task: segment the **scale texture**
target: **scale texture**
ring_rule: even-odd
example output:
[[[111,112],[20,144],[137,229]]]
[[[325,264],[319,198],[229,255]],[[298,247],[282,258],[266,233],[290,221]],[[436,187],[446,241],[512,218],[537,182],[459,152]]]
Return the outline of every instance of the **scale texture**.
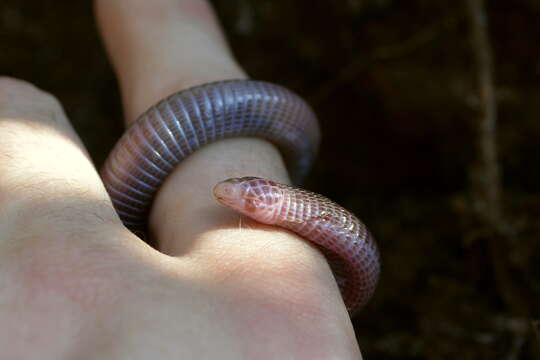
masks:
[[[292,231],[315,244],[320,248],[327,258],[340,288],[345,304],[352,314],[365,305],[375,290],[380,270],[379,253],[375,242],[367,228],[358,218],[334,202],[318,194],[268,180],[254,177],[227,179],[214,187],[214,194],[221,203],[253,219],[266,224],[279,226]]]
[[[147,220],[155,195],[169,174],[190,154],[205,145],[220,139],[235,137],[257,137],[266,139],[280,150],[294,182],[299,183],[308,172],[319,146],[319,129],[316,117],[310,107],[296,94],[278,85],[259,81],[235,80],[206,84],[176,93],[163,100],[143,113],[126,132],[109,155],[101,174],[105,185],[117,212],[125,225],[133,231],[146,231]],[[345,299],[351,299],[353,303],[364,304],[366,296],[357,293],[371,294],[371,288],[351,276],[372,273],[373,263],[361,263],[363,257],[351,256],[346,251],[368,251],[366,246],[354,245],[348,239],[348,235],[337,233],[334,240],[318,243],[325,236],[318,230],[324,222],[322,217],[318,222],[312,219],[303,226],[303,231],[312,227],[312,232],[301,236],[318,244],[329,260],[339,283],[347,282],[347,287],[342,287]],[[346,211],[322,197],[314,195],[300,197],[301,190],[295,190],[289,199],[291,208],[309,202],[314,210],[318,206],[324,214],[336,214],[356,219]],[[326,221],[325,229],[341,230],[337,225],[341,218]],[[363,225],[354,231],[368,233]],[[302,217],[297,216],[295,221],[300,221]],[[332,243],[330,248],[324,243]],[[369,262],[374,259],[365,257]]]

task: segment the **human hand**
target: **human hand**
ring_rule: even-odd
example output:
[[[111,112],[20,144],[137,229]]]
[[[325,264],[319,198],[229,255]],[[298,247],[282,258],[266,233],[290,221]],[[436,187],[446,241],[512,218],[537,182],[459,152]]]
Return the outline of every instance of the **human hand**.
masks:
[[[326,261],[317,250],[291,233],[246,220],[239,229],[238,217],[216,203],[210,192],[214,184],[228,177],[249,175],[267,177],[283,182],[289,181],[279,153],[272,145],[260,139],[228,139],[207,146],[191,156],[176,169],[158,193],[149,221],[152,240],[158,251],[148,246],[121,225],[96,171],[56,100],[29,84],[6,78],[0,80],[0,203],[0,318],[0,345],[5,359],[61,359],[65,358],[114,359],[197,359],[212,358],[235,359],[357,359],[359,352],[350,320]],[[96,6],[99,25],[121,84],[127,125],[148,107],[174,91],[212,81],[247,77],[231,56],[207,3],[199,0],[98,0]],[[234,159],[235,167],[225,166]]]

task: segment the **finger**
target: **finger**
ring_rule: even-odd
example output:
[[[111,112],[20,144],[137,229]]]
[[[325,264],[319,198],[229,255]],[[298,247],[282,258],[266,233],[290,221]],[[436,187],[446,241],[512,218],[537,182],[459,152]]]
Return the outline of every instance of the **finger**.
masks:
[[[206,1],[196,0],[162,0],[149,2],[145,0],[96,0],[96,11],[107,49],[119,76],[128,122],[162,97],[192,85],[244,76],[228,50],[211,9]],[[189,248],[191,255],[216,253],[221,247],[219,236],[214,236],[214,230],[225,227],[237,232],[238,217],[217,204],[211,193],[214,184],[227,177],[250,175],[271,178],[284,183],[290,182],[280,155],[273,146],[259,139],[228,139],[207,146],[197,151],[176,168],[159,191],[154,202],[148,222],[160,250],[172,255],[185,254]],[[319,263],[324,270],[328,268],[321,255],[296,238],[286,234],[277,241],[276,247],[286,247],[293,253],[307,255],[306,261]],[[259,235],[251,244],[254,249],[273,239]],[[240,242],[231,246],[232,252],[244,242],[237,234],[233,237]],[[250,234],[249,229],[242,234]]]
[[[244,78],[245,74],[234,60],[216,21],[214,13],[206,1],[194,0],[162,0],[150,2],[143,0],[97,0],[96,11],[105,42],[120,81],[128,123],[157,101],[173,92],[201,83],[234,78]],[[190,245],[178,239],[192,237],[220,221],[227,212],[217,211],[217,217],[213,217],[207,208],[216,208],[216,203],[210,195],[212,186],[225,176],[246,172],[276,178],[284,182],[289,181],[280,156],[274,147],[257,139],[234,139],[202,149],[181,165],[184,170],[176,171],[161,189],[152,211],[152,217],[157,219],[158,226],[154,226],[160,247],[169,253],[178,253],[181,247]]]
[[[247,321],[251,318],[273,318],[278,307],[283,313],[282,319],[298,318],[298,314],[325,314],[333,320],[323,325],[327,342],[338,343],[355,353],[357,348],[350,322],[337,287],[325,259],[318,251],[290,233],[248,222],[239,229],[239,217],[216,203],[211,191],[214,184],[228,177],[259,176],[286,183],[290,181],[279,152],[270,144],[260,139],[225,139],[204,147],[191,155],[176,168],[158,192],[152,207],[149,223],[152,234],[163,252],[173,255],[183,255],[203,265],[207,275],[222,286],[227,285],[238,310],[238,316]],[[128,122],[164,96],[190,86],[207,82],[243,77],[244,73],[239,69],[227,48],[211,10],[205,1],[197,0],[97,0],[96,7],[100,28],[120,80]],[[299,320],[300,327],[306,329],[310,327],[309,316]],[[283,327],[286,321],[275,320]]]
[[[226,44],[211,8],[206,1],[194,0],[162,0],[150,2],[143,0],[97,0],[96,11],[105,42],[120,81],[128,123],[158,100],[174,92],[196,84],[227,79],[245,77],[244,73],[235,62]],[[274,178],[285,182],[289,181],[280,156],[275,148],[263,141],[255,139],[230,139],[200,150],[185,161],[160,190],[153,207],[151,223],[156,219],[155,231],[161,248],[170,253],[179,253],[184,246],[191,246],[180,239],[191,238],[222,221],[225,211],[220,211],[211,195],[211,189],[215,183],[225,177],[246,172]]]
[[[104,188],[81,142],[73,130],[57,100],[50,95],[25,82],[9,78],[0,78],[0,169],[0,242],[9,240],[15,237],[22,238],[34,235],[48,234],[51,238],[62,237],[76,228],[81,231],[94,229],[102,224],[113,224],[119,228],[119,220],[113,210]]]
[[[127,122],[131,122],[146,109],[162,98],[181,89],[211,81],[235,78],[236,79],[247,77],[233,58],[217,23],[214,14],[206,1],[164,0],[151,1],[143,0],[97,0],[96,11],[103,37],[120,82]]]

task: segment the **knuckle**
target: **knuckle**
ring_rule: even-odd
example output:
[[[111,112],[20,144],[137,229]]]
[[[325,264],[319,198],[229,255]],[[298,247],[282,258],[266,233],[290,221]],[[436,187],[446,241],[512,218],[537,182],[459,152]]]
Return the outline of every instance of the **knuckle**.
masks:
[[[2,76],[0,79],[0,91],[3,95],[11,100],[18,97],[29,97],[34,98],[47,95],[48,94],[38,88],[32,84],[24,80],[14,78]]]
[[[32,84],[26,81],[9,77],[0,76],[0,117],[9,118],[22,118],[25,120],[53,123],[58,123],[65,122],[65,117],[62,105],[55,96],[38,88]]]
[[[6,76],[0,76],[0,89],[12,89],[20,87],[23,88],[30,88],[34,87],[33,85],[26,81],[19,79]]]

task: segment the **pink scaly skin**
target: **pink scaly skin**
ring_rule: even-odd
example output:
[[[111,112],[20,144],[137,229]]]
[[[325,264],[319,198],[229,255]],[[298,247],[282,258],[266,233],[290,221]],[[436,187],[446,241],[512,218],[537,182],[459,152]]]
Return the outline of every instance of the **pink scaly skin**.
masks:
[[[343,299],[350,313],[354,314],[366,304],[375,290],[380,271],[379,254],[375,241],[364,224],[355,216],[340,206],[321,195],[268,180],[254,177],[244,177],[224,180],[215,186],[213,192],[220,203],[261,223],[278,226],[290,230],[316,245],[324,254],[328,260],[341,291]]]

